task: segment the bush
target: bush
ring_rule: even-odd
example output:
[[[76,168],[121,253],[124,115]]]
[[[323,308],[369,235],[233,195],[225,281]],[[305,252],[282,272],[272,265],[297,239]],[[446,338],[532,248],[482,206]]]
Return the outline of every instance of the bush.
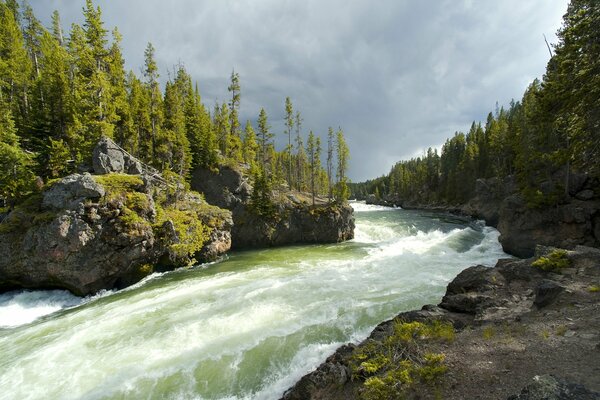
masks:
[[[559,271],[570,266],[570,261],[567,256],[567,250],[557,249],[548,254],[548,256],[544,256],[540,257],[532,263],[532,266],[540,269],[544,271],[550,271],[554,272]]]
[[[438,321],[428,322],[404,322],[399,320],[394,322],[394,328],[393,333],[381,342],[372,341],[360,347],[351,358],[350,365],[354,378],[365,378],[364,383],[360,391],[361,398],[369,400],[401,399],[412,386],[419,382],[431,385],[435,384],[436,380],[446,372],[447,368],[444,363],[444,354],[424,352],[423,343],[437,341],[450,342],[454,340],[454,330],[451,324]]]

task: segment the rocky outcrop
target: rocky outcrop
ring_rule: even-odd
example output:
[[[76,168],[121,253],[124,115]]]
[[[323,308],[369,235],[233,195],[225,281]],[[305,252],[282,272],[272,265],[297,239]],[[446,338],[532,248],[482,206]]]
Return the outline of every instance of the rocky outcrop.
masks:
[[[600,393],[591,391],[579,384],[571,383],[552,375],[541,375],[533,378],[531,383],[524,388],[519,395],[510,396],[507,400],[596,400],[600,400]]]
[[[252,186],[241,170],[227,166],[221,166],[217,171],[198,169],[193,173],[191,183],[192,189],[202,192],[209,203],[231,210],[233,215],[232,242],[233,248],[276,246],[305,243],[334,243],[352,239],[354,234],[354,220],[352,208],[346,204],[328,204],[321,199],[316,206],[311,206],[311,200],[304,194],[285,190],[271,195],[274,211],[267,215],[255,211],[251,204]]]
[[[378,370],[366,376],[353,373],[352,362],[378,343],[388,343],[389,338],[395,334],[396,321],[407,322],[446,321],[454,325],[455,337],[451,342],[442,345],[431,343],[423,351],[443,354],[447,368],[446,373],[432,384],[425,381],[417,382],[406,394],[406,399],[464,398],[509,399],[599,399],[600,377],[598,373],[597,355],[600,348],[600,322],[598,284],[600,277],[600,249],[579,246],[567,253],[570,266],[550,273],[532,266],[533,261],[554,249],[538,246],[535,258],[524,260],[509,259],[499,260],[495,267],[474,266],[463,271],[448,285],[446,293],[439,306],[427,305],[420,310],[401,313],[395,318],[378,325],[367,339],[358,345],[350,344],[341,347],[314,371],[306,375],[283,395],[284,400],[303,399],[351,400],[359,398],[366,378],[379,376]]]
[[[506,252],[521,257],[528,257],[532,255],[536,244],[566,248],[572,248],[577,245],[598,246],[600,242],[600,238],[594,231],[598,229],[595,225],[600,211],[600,201],[596,200],[585,201],[574,199],[568,203],[546,208],[529,208],[520,194],[514,194],[504,199],[500,207],[498,229],[501,234],[499,239]]]
[[[166,188],[154,186],[140,176],[115,174],[99,176],[74,174],[59,180],[39,195],[33,196],[12,211],[0,225],[0,289],[31,288],[65,288],[77,295],[89,295],[102,289],[121,288],[134,283],[158,269],[163,270],[190,264],[195,256],[199,261],[212,260],[229,249],[231,242],[230,230],[232,225],[230,212],[209,205],[198,196],[191,193],[180,193],[176,199],[169,199]]]
[[[571,249],[578,245],[599,247],[600,243],[600,184],[597,179],[591,178],[584,174],[571,173],[569,197],[555,206],[537,206],[528,203],[520,193],[513,177],[481,179],[476,180],[474,197],[465,204],[443,204],[434,201],[428,203],[392,197],[377,199],[372,195],[367,196],[367,203],[388,206],[400,206],[406,209],[419,209],[431,211],[447,212],[485,220],[486,224],[496,227],[501,234],[499,238],[505,252],[520,257],[531,257],[537,244]],[[557,186],[550,182],[542,186],[549,196],[556,192]],[[559,172],[553,177],[553,181],[562,181],[566,179]]]
[[[124,150],[109,138],[103,137],[93,150],[92,164],[95,173],[98,174],[118,173],[135,174],[141,174],[144,172],[142,163]]]

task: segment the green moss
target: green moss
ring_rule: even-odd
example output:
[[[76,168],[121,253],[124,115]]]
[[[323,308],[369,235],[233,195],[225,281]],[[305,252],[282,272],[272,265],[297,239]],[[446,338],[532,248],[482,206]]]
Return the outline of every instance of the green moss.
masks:
[[[548,256],[544,256],[540,257],[532,263],[532,267],[538,268],[544,271],[551,271],[556,272],[561,270],[561,269],[569,267],[571,263],[567,256],[567,250],[557,249],[548,254]]]
[[[423,352],[424,344],[428,342],[450,342],[454,340],[454,330],[451,324],[438,321],[424,323],[415,321],[411,322],[395,321],[392,334],[381,342],[371,341],[358,348],[350,359],[350,366],[355,379],[365,378],[364,383],[360,391],[360,397],[367,400],[376,399],[394,399],[403,398],[406,394],[418,382],[434,386],[439,378],[448,370],[444,363],[445,356],[439,353]]]
[[[139,215],[139,214],[132,210],[127,207],[123,207],[119,216],[118,219],[121,225],[125,227],[127,234],[134,236],[139,236],[143,235],[145,231],[151,228],[150,222]]]
[[[169,249],[173,258],[176,263],[191,265],[196,262],[194,256],[201,250],[203,246],[209,239],[212,228],[202,222],[197,211],[189,209],[178,209],[176,204],[165,208],[158,206],[156,223],[154,225],[155,230],[160,230],[166,221],[172,221],[177,237],[177,242],[169,244]]]
[[[56,212],[47,211],[43,211],[41,207],[42,201],[42,196],[40,193],[31,195],[25,199],[13,209],[7,217],[0,224],[0,233],[23,233],[32,226],[44,224],[53,220],[56,216]]]
[[[125,200],[127,193],[138,191],[143,185],[141,177],[134,175],[120,174],[112,173],[110,174],[94,176],[95,181],[104,187],[105,191],[104,201],[108,202],[116,199]]]
[[[596,293],[600,292],[600,285],[593,285],[589,287],[588,288],[588,292],[592,293]]]
[[[145,212],[149,211],[151,205],[149,197],[145,193],[135,192],[128,192],[125,196],[125,205],[129,208],[139,213]]]

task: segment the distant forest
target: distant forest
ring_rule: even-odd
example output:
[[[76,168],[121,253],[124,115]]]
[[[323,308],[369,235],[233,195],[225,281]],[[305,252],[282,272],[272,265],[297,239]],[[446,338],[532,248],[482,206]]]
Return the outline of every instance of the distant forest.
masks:
[[[474,194],[476,179],[483,178],[514,176],[521,192],[531,207],[548,206],[564,201],[568,196],[570,177],[574,171],[600,178],[600,2],[596,0],[572,0],[558,32],[558,43],[550,49],[552,55],[542,80],[536,80],[530,84],[520,101],[512,101],[507,108],[502,107],[488,114],[485,123],[473,122],[467,133],[457,132],[445,142],[440,153],[430,148],[424,156],[396,163],[388,175],[361,183],[351,184],[351,196],[361,198],[371,193],[381,199],[407,200],[424,204],[459,204],[468,201]]]
[[[102,136],[109,137],[131,154],[157,169],[178,174],[183,179],[189,179],[190,172],[198,167],[215,169],[218,165],[234,165],[246,164],[259,189],[267,194],[276,185],[287,184],[290,188],[325,195],[332,199],[343,200],[348,197],[347,176],[349,153],[342,130],[329,128],[326,143],[310,131],[305,142],[302,132],[301,112],[295,111],[289,98],[285,98],[285,138],[288,145],[281,151],[275,150],[274,137],[265,109],[260,109],[255,128],[249,120],[242,126],[239,120],[241,93],[240,77],[235,71],[231,73],[229,100],[210,109],[202,103],[198,87],[182,64],[176,65],[162,91],[160,83],[154,48],[149,42],[144,52],[145,60],[142,77],[124,70],[124,61],[120,45],[121,36],[116,28],[109,34],[101,18],[101,10],[89,0],[85,1],[83,25],[73,24],[67,36],[63,31],[59,14],[55,10],[50,28],[43,27],[27,2],[20,6],[17,0],[0,0],[0,199],[11,206],[30,193],[40,189],[49,180],[75,172],[89,170],[93,148]],[[327,161],[325,166],[321,164],[322,151]]]

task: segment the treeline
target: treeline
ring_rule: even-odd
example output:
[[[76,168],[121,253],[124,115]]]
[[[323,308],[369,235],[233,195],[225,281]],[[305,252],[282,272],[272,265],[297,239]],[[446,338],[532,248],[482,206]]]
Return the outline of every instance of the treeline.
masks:
[[[386,176],[362,183],[351,185],[352,196],[361,198],[368,194],[403,201],[409,200],[424,203],[464,203],[473,196],[476,179],[482,178],[515,176],[520,190],[532,207],[556,204],[568,198],[570,181],[573,171],[600,178],[600,2],[593,0],[572,0],[569,6],[558,34],[559,42],[555,45],[543,79],[534,81],[525,92],[521,101],[513,101],[508,108],[500,108],[489,114],[485,124],[474,122],[467,133],[457,132],[445,142],[440,152],[430,149],[421,157],[397,163]]]
[[[221,164],[246,163],[265,194],[275,185],[285,184],[298,190],[311,191],[316,195],[328,195],[330,199],[345,200],[348,195],[346,172],[348,160],[348,149],[341,129],[335,132],[330,127],[326,146],[327,166],[321,166],[322,143],[311,131],[305,145],[303,141],[301,113],[294,110],[289,97],[285,103],[285,136],[289,145],[280,151],[275,149],[274,136],[265,109],[260,110],[256,130],[248,120],[243,128],[239,120],[241,90],[239,74],[231,72],[230,99],[210,109],[203,104],[198,88],[182,64],[175,66],[162,91],[159,82],[159,73],[152,44],[146,47],[142,77],[126,71],[120,46],[121,36],[116,28],[109,34],[102,21],[100,8],[87,0],[83,9],[84,25],[73,24],[68,35],[64,34],[58,12],[52,14],[52,26],[48,29],[41,24],[27,2],[21,7],[17,0],[0,0],[0,198],[12,204],[48,179],[87,169],[91,164],[92,149],[102,136],[109,137],[131,154],[161,171],[168,170],[186,179],[195,167],[214,168]]]

